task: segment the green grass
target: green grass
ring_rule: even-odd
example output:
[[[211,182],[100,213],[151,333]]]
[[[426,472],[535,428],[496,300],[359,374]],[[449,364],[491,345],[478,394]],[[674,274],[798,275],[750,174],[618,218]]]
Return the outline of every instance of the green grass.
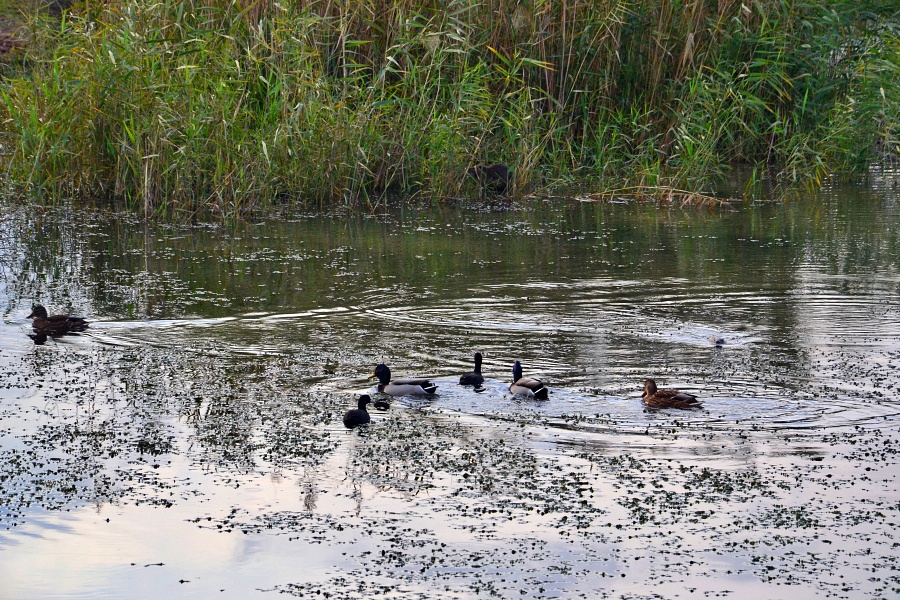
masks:
[[[117,0],[79,4],[59,18],[31,17],[26,58],[5,66],[12,74],[0,82],[4,178],[17,197],[53,202],[66,198],[113,198],[147,214],[181,219],[205,211],[231,218],[278,203],[372,207],[391,192],[433,202],[478,194],[463,174],[472,163],[507,162],[515,168],[515,190],[522,192],[539,184],[589,179],[597,192],[631,185],[709,191],[736,163],[748,164],[786,184],[820,184],[831,176],[864,173],[871,163],[900,153],[899,13],[880,2],[759,0],[755,2],[537,1],[510,6],[467,0],[427,3],[364,1],[350,4],[323,2],[250,3]]]

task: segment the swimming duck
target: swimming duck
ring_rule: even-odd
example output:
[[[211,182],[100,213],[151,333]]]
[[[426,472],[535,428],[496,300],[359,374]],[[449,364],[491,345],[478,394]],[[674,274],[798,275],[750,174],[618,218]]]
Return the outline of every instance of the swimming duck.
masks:
[[[658,390],[654,379],[646,379],[644,389],[642,395],[644,403],[649,407],[654,408],[669,408],[684,409],[701,408],[702,404],[691,394],[674,390]]]
[[[523,371],[520,362],[516,361],[513,367],[513,382],[508,389],[514,394],[537,399],[547,399],[549,391],[539,379],[527,377],[523,377]]]
[[[58,315],[49,316],[46,308],[39,304],[35,304],[30,315],[27,318],[33,319],[32,326],[37,333],[54,337],[72,333],[84,331],[88,327],[88,323],[84,318],[71,316],[62,314]]]
[[[369,423],[371,419],[369,414],[366,409],[366,405],[372,403],[372,401],[369,395],[361,395],[358,400],[358,408],[348,410],[343,417],[343,424],[348,428],[352,428],[360,425]]]
[[[427,378],[415,378],[399,379],[392,382],[390,369],[384,364],[378,364],[370,378],[379,378],[378,391],[393,396],[433,394],[438,387]]]
[[[474,355],[474,360],[475,366],[473,372],[464,374],[460,377],[459,384],[464,385],[479,386],[484,383],[484,378],[481,372],[482,356],[480,352],[476,352]]]
[[[504,194],[507,190],[513,173],[508,165],[501,163],[496,163],[488,166],[478,165],[470,167],[467,171],[468,176],[473,178],[480,182],[482,189],[482,197],[487,192],[498,194]]]

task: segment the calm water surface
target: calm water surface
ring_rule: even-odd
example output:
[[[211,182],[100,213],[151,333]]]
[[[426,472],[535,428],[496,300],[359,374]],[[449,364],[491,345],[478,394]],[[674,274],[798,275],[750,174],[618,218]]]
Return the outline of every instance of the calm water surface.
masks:
[[[152,227],[121,214],[0,208],[0,574],[1,598],[369,597],[378,593],[390,598],[896,597],[900,592],[898,453],[900,438],[900,194],[896,178],[888,174],[864,186],[836,187],[791,203],[744,203],[712,211],[640,205],[554,201],[500,211],[394,210],[370,217],[297,216],[239,226]],[[436,397],[397,399],[365,429],[346,432],[340,417],[360,393],[375,393],[368,376],[379,361],[388,363],[396,376],[432,375],[440,387]],[[91,319],[89,332],[35,345],[27,316],[33,302]],[[644,378],[703,396],[704,410],[646,412],[639,398]],[[552,387],[548,401],[526,401],[507,392],[514,360]],[[480,393],[456,384],[477,350],[485,356],[486,385]]]

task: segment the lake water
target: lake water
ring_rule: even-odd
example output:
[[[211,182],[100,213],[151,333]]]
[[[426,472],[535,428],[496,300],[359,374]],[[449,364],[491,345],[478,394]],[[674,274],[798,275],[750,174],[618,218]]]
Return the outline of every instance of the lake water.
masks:
[[[785,202],[740,202],[711,210],[629,203],[590,203],[568,198],[469,209],[394,209],[372,216],[295,215],[238,225],[151,226],[125,215],[93,211],[0,209],[0,577],[0,598],[235,598],[288,596],[350,598],[636,598],[651,597],[882,598],[900,595],[900,399],[900,176],[880,173],[864,185],[830,187],[811,197]],[[369,374],[382,361],[398,376],[431,376],[439,387],[434,397],[396,399],[366,427],[348,432],[340,418],[362,392],[378,397]],[[35,344],[27,317],[33,302],[91,320],[87,333]],[[702,397],[702,411],[644,410],[640,393],[646,378]],[[545,402],[514,397],[507,390],[514,360],[552,389]],[[477,350],[484,355],[485,387],[479,392],[456,384]]]

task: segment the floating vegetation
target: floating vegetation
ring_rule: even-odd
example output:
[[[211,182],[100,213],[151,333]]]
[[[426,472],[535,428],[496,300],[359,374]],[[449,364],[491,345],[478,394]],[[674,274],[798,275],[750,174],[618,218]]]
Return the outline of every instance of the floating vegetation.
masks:
[[[724,198],[695,191],[682,190],[666,186],[630,186],[617,189],[593,193],[578,198],[583,201],[596,201],[617,202],[626,201],[670,203],[685,206],[712,207],[729,204],[737,200],[733,198]]]
[[[14,209],[0,213],[0,289],[9,307],[0,330],[0,552],[0,577],[12,597],[37,597],[34,580],[20,576],[54,552],[90,586],[69,580],[58,595],[120,595],[138,582],[156,595],[246,597],[259,590],[299,597],[361,598],[377,592],[400,598],[595,597],[757,594],[764,598],[788,589],[824,597],[883,598],[900,594],[897,477],[900,354],[895,302],[898,233],[882,224],[897,221],[897,203],[852,199],[849,188],[823,203],[739,206],[719,219],[700,211],[660,211],[638,204],[548,203],[542,213],[471,214],[446,208],[346,221],[305,218],[234,226],[151,226],[124,216]],[[382,359],[400,372],[432,375],[438,394],[395,398],[364,427],[347,430],[342,417],[364,394],[382,400],[368,374]],[[34,300],[91,318],[87,332],[34,345],[27,314]],[[646,377],[704,398],[702,410],[644,410],[639,389]],[[508,367],[519,359],[553,389],[546,401],[511,395]],[[484,353],[482,389],[458,385],[476,350]],[[553,242],[536,244],[520,235],[525,224]],[[708,341],[713,332],[729,339],[720,349]],[[77,562],[89,544],[91,563]]]

